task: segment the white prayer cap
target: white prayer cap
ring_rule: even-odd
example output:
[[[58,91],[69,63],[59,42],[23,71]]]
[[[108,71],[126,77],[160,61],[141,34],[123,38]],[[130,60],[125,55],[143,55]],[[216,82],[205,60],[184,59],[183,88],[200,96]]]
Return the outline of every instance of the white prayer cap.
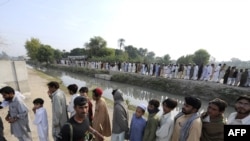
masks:
[[[147,106],[145,104],[139,104],[138,107],[144,110],[145,112],[147,108]]]

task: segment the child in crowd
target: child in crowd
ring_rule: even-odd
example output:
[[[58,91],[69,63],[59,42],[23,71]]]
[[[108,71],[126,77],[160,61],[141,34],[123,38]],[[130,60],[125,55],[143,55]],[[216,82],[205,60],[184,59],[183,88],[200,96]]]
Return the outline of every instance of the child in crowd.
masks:
[[[169,98],[167,99],[166,99],[162,102],[163,114],[161,117],[159,126],[156,132],[156,141],[170,141],[172,134],[174,126],[174,119],[172,115],[170,114],[173,112],[171,112],[177,105],[177,101],[174,99]]]
[[[149,115],[148,114],[148,119],[146,125],[144,134],[143,139],[143,141],[155,141],[156,139],[156,131],[158,126],[159,120],[159,116],[158,118],[157,114],[159,111],[160,102],[158,100],[154,99],[150,100],[147,108]]]
[[[89,97],[88,96],[88,91],[89,93],[88,87],[81,87],[79,90],[80,95],[86,97],[88,101],[88,105],[89,107],[88,111],[88,115],[90,123],[90,125],[92,125],[93,117],[93,105]]]
[[[33,122],[37,127],[37,131],[39,138],[40,141],[49,141],[48,136],[48,119],[46,110],[43,106],[44,102],[44,100],[40,98],[36,98],[33,102],[34,105],[33,109],[32,109],[35,114],[35,118]]]
[[[132,141],[143,141],[143,135],[146,124],[146,120],[142,117],[144,114],[146,109],[146,105],[142,104],[141,104],[139,105],[138,105],[135,112],[132,117],[130,125],[130,135],[129,140]]]

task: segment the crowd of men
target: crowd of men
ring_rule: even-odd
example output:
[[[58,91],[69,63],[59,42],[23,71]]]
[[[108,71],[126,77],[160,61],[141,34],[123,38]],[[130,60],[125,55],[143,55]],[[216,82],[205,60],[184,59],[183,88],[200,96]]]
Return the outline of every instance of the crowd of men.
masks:
[[[224,125],[250,125],[250,95],[242,95],[237,98],[235,102],[235,112],[230,114],[227,121],[223,114],[227,106],[227,102],[221,99],[217,98],[210,100],[206,111],[200,114],[199,110],[202,104],[201,100],[195,97],[189,96],[184,97],[184,103],[181,110],[177,115],[173,115],[172,110],[177,107],[177,100],[173,98],[167,98],[161,102],[155,98],[148,101],[148,105],[138,103],[131,120],[129,117],[128,106],[124,100],[123,93],[120,89],[114,89],[112,92],[114,103],[113,110],[112,125],[110,122],[110,117],[105,99],[102,96],[104,91],[100,88],[96,88],[91,91],[92,98],[89,97],[87,87],[81,87],[78,91],[78,86],[75,84],[68,85],[68,92],[71,96],[70,102],[67,104],[65,93],[59,87],[59,82],[52,81],[47,84],[48,88],[48,95],[51,99],[52,105],[52,134],[55,141],[83,141],[87,140],[102,141],[107,137],[111,137],[111,141],[122,141],[126,140],[135,141],[224,141]],[[11,87],[5,86],[0,91],[4,99],[8,104],[9,112],[5,119],[11,126],[11,133],[21,141],[31,141],[31,131],[29,127],[29,111],[22,98],[16,94],[15,90]],[[33,100],[34,107],[32,109],[35,115],[34,123],[37,127],[40,141],[48,141],[48,119],[46,110],[43,106],[44,101],[40,97]],[[160,104],[162,104],[163,112],[162,116],[156,115],[160,110]],[[1,140],[6,141],[4,137],[2,128],[1,127],[0,136]],[[92,99],[96,102],[93,110]],[[2,119],[0,121],[0,126],[3,127]],[[147,112],[147,119],[143,116]]]
[[[100,62],[90,61],[92,62],[87,61],[69,60],[64,60],[60,64],[75,66],[85,67],[95,69],[99,69],[117,71],[125,72],[130,73],[137,73],[142,75],[146,75],[158,77],[162,77],[172,79],[183,79],[190,80],[209,81],[219,83],[228,84],[226,85],[245,87],[250,87],[250,71],[248,68],[242,69],[244,68],[238,68],[235,66],[228,66],[225,64],[200,64],[202,65],[194,64],[165,64],[153,63],[149,64],[143,63],[117,62],[119,63]]]

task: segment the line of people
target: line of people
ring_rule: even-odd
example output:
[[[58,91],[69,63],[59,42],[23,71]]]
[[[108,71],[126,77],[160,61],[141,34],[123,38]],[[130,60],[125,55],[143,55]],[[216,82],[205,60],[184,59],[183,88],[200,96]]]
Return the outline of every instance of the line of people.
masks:
[[[213,63],[209,64],[171,64],[149,63],[151,64],[143,63],[120,62],[116,63],[90,61],[72,60],[70,61],[65,61],[68,63],[60,63],[66,65],[67,65],[85,67],[93,69],[99,69],[117,71],[133,73],[137,73],[143,75],[147,75],[151,76],[162,77],[172,79],[172,78],[177,79],[197,80],[204,81],[208,81],[230,85],[235,86],[246,87],[250,87],[250,71],[246,68],[238,68],[235,66],[228,66],[224,63],[225,64],[217,64],[217,65]]]
[[[68,107],[67,104],[65,94],[59,87],[59,82],[52,81],[47,84],[48,88],[48,94],[51,99],[52,105],[52,134],[55,141],[86,140],[102,141],[107,137],[111,137],[111,141],[122,141],[126,140],[135,141],[218,141],[224,141],[224,124],[237,124],[250,125],[250,95],[242,95],[237,98],[235,104],[235,110],[237,111],[230,114],[227,121],[223,114],[228,104],[222,99],[216,98],[210,101],[206,111],[200,114],[199,110],[202,104],[200,99],[190,96],[185,97],[181,112],[174,116],[172,112],[177,106],[177,100],[171,98],[165,99],[162,103],[163,113],[160,117],[156,114],[160,111],[160,101],[156,99],[151,99],[148,103],[148,105],[138,104],[137,107],[130,121],[128,106],[124,100],[122,91],[119,88],[112,91],[114,102],[113,110],[112,127],[111,126],[107,105],[104,98],[102,98],[103,92],[101,88],[95,88],[92,92],[92,98],[95,102],[95,109],[88,95],[88,87],[80,87],[78,95],[78,85],[72,84],[67,87],[71,98]],[[8,101],[9,112],[5,119],[11,126],[11,133],[21,141],[31,141],[31,131],[29,127],[28,109],[20,96],[16,95],[13,88],[7,86],[0,89],[0,92],[7,103]],[[44,100],[40,98],[36,98],[33,102],[34,106],[32,109],[35,115],[33,122],[37,127],[40,141],[48,141],[48,121],[46,109],[43,108]],[[143,117],[146,112],[148,115],[146,119]],[[3,134],[0,134],[3,141],[5,140]]]
[[[210,101],[206,111],[200,114],[199,111],[202,103],[198,98],[190,96],[184,98],[185,101],[182,107],[182,111],[173,117],[171,112],[177,105],[177,101],[171,98],[165,99],[162,103],[163,113],[161,117],[157,116],[158,109],[160,102],[155,99],[150,100],[147,107],[142,105],[138,105],[135,113],[131,121],[130,128],[130,141],[224,141],[224,125],[250,125],[250,95],[242,95],[237,98],[235,104],[235,109],[236,111],[230,114],[227,121],[223,114],[227,106],[227,102],[221,99],[217,98]],[[147,109],[148,113],[148,117],[147,120],[141,117]],[[119,141],[124,141],[122,140],[116,140]]]

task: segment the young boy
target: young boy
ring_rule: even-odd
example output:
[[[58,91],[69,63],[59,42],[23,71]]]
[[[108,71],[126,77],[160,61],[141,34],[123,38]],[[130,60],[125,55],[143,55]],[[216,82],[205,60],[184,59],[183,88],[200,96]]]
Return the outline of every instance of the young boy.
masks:
[[[40,98],[36,98],[33,102],[34,106],[33,109],[32,109],[35,114],[35,118],[33,122],[37,127],[37,131],[39,136],[39,140],[42,141],[48,141],[48,121],[46,109],[43,107],[44,101],[44,100]]]
[[[132,120],[131,118],[130,129],[130,135],[129,140],[132,141],[143,141],[143,135],[146,124],[146,120],[142,117],[144,114],[146,109],[146,105],[142,104],[141,104],[139,105],[138,105],[134,114],[133,115]]]
[[[159,126],[156,132],[156,141],[170,141],[172,135],[174,124],[174,120],[171,114],[171,112],[177,105],[177,101],[173,99],[169,98],[167,99],[166,99],[162,102],[163,114],[161,117]]]
[[[157,114],[159,111],[160,102],[158,100],[154,99],[153,99],[151,100],[150,100],[147,108],[149,114],[148,117],[147,123],[145,129],[144,135],[143,137],[143,141],[155,141],[156,139],[156,131],[158,126],[159,118],[157,115]]]

